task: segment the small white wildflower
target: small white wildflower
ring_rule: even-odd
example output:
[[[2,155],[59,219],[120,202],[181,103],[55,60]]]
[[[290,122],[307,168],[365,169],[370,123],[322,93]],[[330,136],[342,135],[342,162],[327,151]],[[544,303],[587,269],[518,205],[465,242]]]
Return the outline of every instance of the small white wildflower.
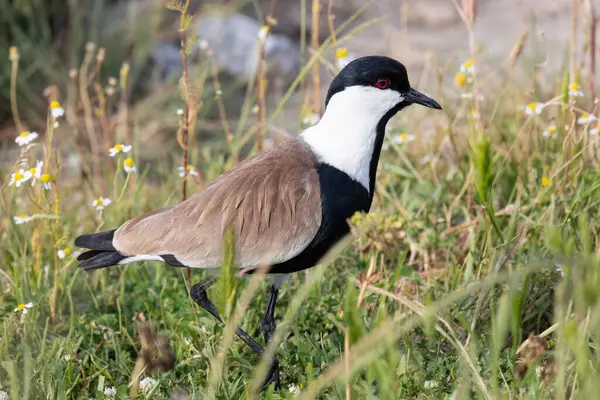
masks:
[[[65,112],[61,105],[58,101],[52,101],[50,104],[51,114],[54,119],[60,118],[60,117],[64,116]]]
[[[462,64],[460,68],[460,71],[465,74],[471,75],[475,73],[475,65],[473,60],[469,59]]]
[[[127,158],[123,163],[124,168],[125,172],[129,174],[133,174],[136,173],[136,168],[134,160],[131,158]]]
[[[114,399],[116,395],[116,390],[114,387],[110,386],[104,388],[104,396],[109,399]]]
[[[59,259],[63,259],[71,254],[71,249],[69,248],[63,248],[65,249],[60,249],[57,251],[57,255]]]
[[[109,153],[110,157],[114,157],[120,153],[127,153],[131,151],[132,147],[131,145],[117,144],[110,149],[109,148]]]
[[[26,215],[22,214],[24,215],[14,216],[13,218],[14,221],[16,225],[25,224],[29,222],[33,219],[33,217]]]
[[[355,57],[354,53],[350,52],[347,48],[337,48],[335,56],[336,60],[336,64],[339,69],[342,69],[352,61],[353,61]]]
[[[42,186],[45,190],[50,190],[52,186],[52,179],[50,175],[48,174],[41,174],[41,176],[39,178],[40,182]]]
[[[546,130],[541,134],[545,137],[555,138],[557,135],[557,130],[555,125],[551,125],[546,128]]]
[[[30,171],[26,171],[22,169],[21,168],[18,172],[12,173],[10,178],[9,185],[10,186],[14,185],[19,188],[22,184],[32,178],[32,174]]]
[[[569,85],[569,93],[568,91],[569,96],[574,97],[582,97],[584,94],[579,84],[575,82],[574,82]]]
[[[53,127],[54,129],[58,129],[60,126],[60,124],[56,119],[53,123]]]
[[[43,165],[43,161],[39,160],[36,163],[36,167],[30,168],[29,172],[30,172],[33,178],[32,181],[31,185],[33,186],[41,178]]]
[[[294,385],[290,385],[287,391],[295,396],[300,396],[301,392],[300,388]]]
[[[208,49],[209,45],[208,41],[207,41],[203,39],[198,41],[198,46],[200,50],[204,50]]]
[[[555,271],[559,272],[562,277],[564,277],[564,271],[563,269],[564,265],[562,264],[557,264],[559,263],[555,264]]]
[[[29,303],[22,303],[17,306],[14,310],[15,313],[19,313],[19,312],[23,314],[27,314],[28,310],[29,309],[33,307],[33,303],[31,302],[27,302]]]
[[[101,211],[106,207],[112,203],[112,200],[109,198],[103,198],[101,195],[99,198],[93,201],[92,206],[96,208],[97,211]]]
[[[177,110],[177,116],[181,116],[180,117],[184,115],[184,110],[180,108],[180,109]]]
[[[8,400],[9,398],[8,393],[4,391],[0,390],[0,400]]]
[[[140,381],[139,386],[142,391],[146,394],[150,392],[154,387],[157,383],[157,381],[150,377],[147,377]]]
[[[252,114],[258,114],[258,113],[260,110],[260,108],[258,104],[255,104],[251,110]]]
[[[392,136],[392,142],[396,144],[402,144],[409,143],[415,140],[415,136],[411,134],[403,133],[401,134]]]
[[[24,131],[19,134],[19,135],[15,140],[16,143],[20,146],[24,146],[32,142],[38,137],[38,133],[34,132]]]
[[[63,355],[63,359],[66,363],[67,362],[71,361],[72,357],[70,354],[65,354]]]
[[[544,369],[542,366],[537,366],[535,370],[536,374],[537,377],[540,378]]]
[[[221,97],[223,94],[222,90],[218,89],[215,93],[216,97]]]
[[[471,111],[471,116],[473,119],[474,120],[480,120],[480,113],[477,109],[473,108]]]
[[[188,176],[189,175],[196,176],[200,175],[199,174],[193,165],[187,165]],[[180,166],[178,169],[179,175],[180,177],[184,177],[184,171],[183,166]]]
[[[536,102],[532,102],[527,105],[523,108],[526,115],[532,116],[535,115],[540,115],[542,112],[545,105],[544,103]]]
[[[320,120],[320,116],[317,113],[313,112],[309,112],[304,115],[302,122],[305,127],[316,125]]]
[[[589,135],[598,135],[600,131],[600,123],[598,123],[595,127],[589,130]]]
[[[427,389],[434,389],[438,387],[439,385],[440,384],[436,381],[432,380],[429,380],[424,382],[424,388]]]
[[[581,125],[589,124],[597,119],[595,116],[587,113],[583,113],[577,120],[577,123]]]

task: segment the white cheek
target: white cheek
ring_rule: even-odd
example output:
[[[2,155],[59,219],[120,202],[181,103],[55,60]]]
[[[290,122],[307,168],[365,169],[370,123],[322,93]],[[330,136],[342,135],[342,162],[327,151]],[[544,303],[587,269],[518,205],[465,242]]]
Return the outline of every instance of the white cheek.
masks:
[[[382,90],[374,87],[354,86],[335,94],[330,100],[325,113],[319,123],[300,134],[310,146],[320,160],[341,170],[360,183],[369,191],[370,185],[369,176],[370,162],[373,154],[377,126],[382,118],[392,109],[405,100],[399,92],[388,89]]]

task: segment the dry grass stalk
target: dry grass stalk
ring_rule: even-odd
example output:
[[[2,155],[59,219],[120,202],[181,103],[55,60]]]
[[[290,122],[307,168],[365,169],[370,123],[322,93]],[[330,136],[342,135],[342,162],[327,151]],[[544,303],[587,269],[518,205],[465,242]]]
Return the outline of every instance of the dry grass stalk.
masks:
[[[311,46],[314,54],[317,54],[319,50],[319,29],[320,5],[319,0],[313,0],[312,5],[312,21]],[[313,95],[313,109],[316,114],[321,115],[320,104],[320,63],[315,62],[312,67]]]
[[[516,64],[523,51],[525,43],[527,39],[528,35],[528,31],[526,30],[520,35],[517,41],[513,47],[510,54],[508,64],[508,69],[512,71]]]

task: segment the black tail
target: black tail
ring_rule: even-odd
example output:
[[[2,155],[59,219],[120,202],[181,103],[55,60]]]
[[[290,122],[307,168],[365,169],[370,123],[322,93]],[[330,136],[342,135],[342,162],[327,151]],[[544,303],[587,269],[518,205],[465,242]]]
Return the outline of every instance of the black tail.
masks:
[[[75,245],[82,248],[91,249],[83,253],[78,256],[77,260],[80,261],[79,267],[87,271],[103,268],[115,265],[127,257],[119,253],[112,243],[115,231],[114,230],[90,234],[85,234],[76,238]]]

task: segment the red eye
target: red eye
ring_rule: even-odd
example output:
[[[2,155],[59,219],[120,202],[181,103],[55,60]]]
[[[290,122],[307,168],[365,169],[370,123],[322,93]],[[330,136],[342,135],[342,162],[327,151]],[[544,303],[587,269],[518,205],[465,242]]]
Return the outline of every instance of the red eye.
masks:
[[[385,78],[380,78],[382,79],[378,79],[375,83],[375,86],[380,89],[385,89],[389,87],[390,86],[390,82],[389,80]]]

